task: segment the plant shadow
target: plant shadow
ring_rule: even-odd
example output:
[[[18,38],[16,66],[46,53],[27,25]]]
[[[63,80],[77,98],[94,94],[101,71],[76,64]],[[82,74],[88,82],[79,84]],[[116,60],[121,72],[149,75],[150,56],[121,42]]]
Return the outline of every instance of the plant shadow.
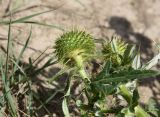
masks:
[[[142,63],[145,63],[152,59],[154,57],[154,53],[153,49],[154,49],[152,45],[152,39],[151,39],[142,33],[136,32],[132,26],[131,22],[126,19],[125,17],[113,16],[110,18],[105,20],[108,22],[109,26],[105,28],[108,30],[114,30],[116,34],[120,35],[124,41],[125,41],[131,44],[136,44],[138,50],[140,47],[141,57]],[[149,86],[152,91],[153,94],[156,99],[156,100],[160,100],[160,82],[160,76],[155,77],[157,78],[151,78],[143,80],[141,80],[140,85],[147,86],[147,87]],[[158,64],[156,67],[156,69],[158,69],[160,68]],[[155,90],[156,88],[156,92]]]
[[[33,71],[39,68],[35,67],[32,69],[30,68],[31,71],[26,71],[32,79],[33,85],[31,86],[35,87],[33,86],[37,87],[35,92],[38,99],[35,98],[35,105],[37,108],[41,106],[41,108],[37,109],[36,113],[38,117],[42,117],[46,115],[50,115],[52,117],[54,114],[54,116],[63,117],[62,104],[63,98],[65,94],[65,88],[67,85],[68,78],[68,74],[66,72],[59,76],[58,79],[57,79],[51,83],[46,83],[46,79],[48,81],[54,77],[61,69],[60,67],[54,67],[54,64],[53,67],[51,65],[48,70],[42,70],[37,74],[31,74],[35,72]],[[75,104],[71,104],[69,107],[69,111],[72,112],[73,115],[78,115],[78,113],[79,112],[75,111]],[[71,88],[71,93],[74,94],[75,92],[75,90],[79,84],[78,82],[74,82],[74,84]],[[49,98],[49,102],[47,102],[42,108],[42,103],[40,103],[40,101],[44,103],[45,102],[48,100]],[[44,79],[41,78],[43,77]],[[61,89],[63,90],[60,90]],[[58,91],[59,90],[61,91]]]
[[[134,30],[131,23],[126,19],[127,18],[114,16],[110,18],[108,22],[109,22],[109,28],[115,31],[115,33],[119,35],[127,42],[132,44],[136,44],[140,50],[143,56],[141,56],[142,61],[146,61],[145,62],[151,59],[154,55],[152,44],[152,43],[151,39],[142,33],[136,32]]]

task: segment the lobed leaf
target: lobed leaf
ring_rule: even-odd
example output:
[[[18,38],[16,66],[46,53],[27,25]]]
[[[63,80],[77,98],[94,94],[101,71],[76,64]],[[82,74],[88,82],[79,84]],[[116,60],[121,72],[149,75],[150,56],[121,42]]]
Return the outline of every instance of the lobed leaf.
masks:
[[[111,83],[119,82],[117,83],[124,82],[131,80],[138,79],[142,79],[152,77],[156,77],[154,76],[160,75],[160,72],[155,71],[151,70],[143,70],[145,71],[139,70],[134,70],[130,71],[126,71],[111,75],[108,76],[101,79],[96,79],[91,83],[98,83],[107,84],[113,82]]]

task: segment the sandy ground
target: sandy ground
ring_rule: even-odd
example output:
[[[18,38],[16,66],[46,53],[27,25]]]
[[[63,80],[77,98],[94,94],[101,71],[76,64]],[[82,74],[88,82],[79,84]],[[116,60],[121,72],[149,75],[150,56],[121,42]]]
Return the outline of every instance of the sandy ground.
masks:
[[[0,0],[0,20],[4,20],[9,18],[8,12],[10,8],[10,10],[17,9],[12,15],[13,19],[15,19],[26,16],[31,14],[40,12],[45,11],[51,9],[55,9],[54,11],[46,13],[36,17],[32,18],[32,21],[37,21],[45,23],[54,25],[58,27],[62,27],[63,29],[68,30],[76,27],[77,28],[84,29],[91,33],[95,38],[104,38],[111,37],[115,33],[120,35],[128,42],[136,44],[141,46],[142,56],[143,61],[147,61],[154,56],[156,50],[154,41],[156,42],[160,42],[160,0],[9,0]],[[53,51],[51,47],[54,46],[54,41],[63,31],[57,28],[53,28],[36,25],[32,25],[32,37],[29,43],[28,48],[24,55],[24,61],[28,62],[28,57],[37,57],[41,53],[47,48],[50,48],[45,52],[45,56],[46,56]],[[158,81],[150,79],[146,81],[142,81],[141,85],[139,89],[141,95],[141,99],[142,103],[147,101],[149,97],[153,96],[160,100],[160,85]],[[18,53],[24,44],[27,37],[29,33],[31,26],[30,24],[13,24],[12,27],[12,36],[14,40],[16,46],[14,51]],[[0,25],[0,46],[5,47],[8,28],[7,26]]]

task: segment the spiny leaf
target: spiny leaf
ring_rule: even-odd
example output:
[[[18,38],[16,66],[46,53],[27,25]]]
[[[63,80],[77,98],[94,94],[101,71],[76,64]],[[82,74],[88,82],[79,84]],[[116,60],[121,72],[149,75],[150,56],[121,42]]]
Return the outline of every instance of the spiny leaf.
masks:
[[[131,71],[127,71],[122,73],[121,71],[121,73],[113,74],[114,75],[107,76],[101,79],[96,79],[91,83],[100,83],[105,84],[113,82],[113,83],[115,82],[119,82],[117,83],[121,82],[125,82],[131,80],[138,79],[142,79],[152,77],[156,77],[154,76],[160,75],[160,72],[155,71],[151,70],[143,70],[145,71],[141,70],[143,71],[139,70],[133,70]]]

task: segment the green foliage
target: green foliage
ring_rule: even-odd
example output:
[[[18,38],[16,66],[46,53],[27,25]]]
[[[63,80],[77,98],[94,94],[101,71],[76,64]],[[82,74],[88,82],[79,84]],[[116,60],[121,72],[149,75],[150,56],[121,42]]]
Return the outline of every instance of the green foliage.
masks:
[[[87,74],[90,82],[86,83],[83,79],[82,83],[84,83],[82,92],[87,98],[87,104],[82,102],[84,101],[76,98],[77,101],[75,102],[81,113],[81,116],[88,117],[95,116],[99,116],[101,117],[106,116],[111,113],[118,117],[150,117],[150,114],[141,107],[139,103],[139,94],[137,88],[137,80],[156,76],[160,74],[158,71],[148,70],[152,67],[158,63],[159,58],[159,54],[146,64],[142,65],[140,59],[140,54],[139,50],[137,50],[135,45],[126,44],[121,38],[117,36],[113,36],[110,42],[102,43],[102,64],[101,71],[95,75],[85,69],[86,63],[80,70],[84,69],[82,74]],[[56,45],[55,47],[57,56],[59,60],[63,60],[63,64],[64,63],[69,60],[72,67],[76,67],[78,64],[72,64],[77,56],[81,55],[85,58],[83,55],[85,52],[85,55],[92,54],[94,44],[91,44],[91,49],[89,45],[86,51],[83,50],[88,46],[82,41],[77,41],[81,38],[77,35],[80,35],[78,31],[76,33],[72,31],[64,34],[56,41]],[[66,114],[67,107],[66,98],[64,98],[65,104],[63,101],[63,108],[65,107],[64,114],[68,117],[68,110]],[[108,97],[112,94],[112,103],[108,104]],[[88,36],[83,36],[82,40],[89,40]],[[81,52],[76,52],[76,54],[72,54],[74,50],[79,50]],[[125,101],[126,103],[125,105],[121,105],[118,103]],[[86,75],[82,75],[80,71],[79,74],[82,79]],[[72,74],[77,74],[77,72],[72,72]],[[79,59],[76,60],[79,62]]]

